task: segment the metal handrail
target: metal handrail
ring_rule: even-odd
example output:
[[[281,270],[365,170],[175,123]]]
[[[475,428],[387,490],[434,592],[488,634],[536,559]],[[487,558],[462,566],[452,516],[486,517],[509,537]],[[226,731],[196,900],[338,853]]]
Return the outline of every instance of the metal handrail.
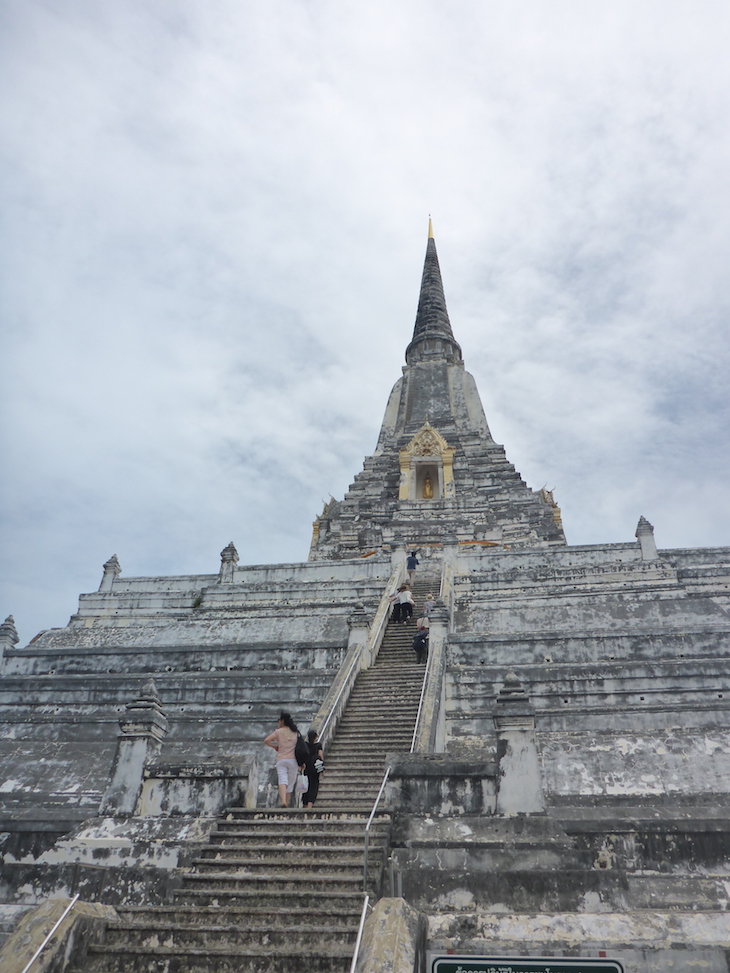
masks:
[[[360,663],[368,644],[377,644],[382,641],[382,636],[389,619],[389,605],[388,600],[390,596],[388,593],[391,589],[405,573],[405,563],[391,574],[386,586],[386,592],[383,596],[370,628],[370,632],[367,642],[359,647],[350,664],[349,668],[335,699],[319,732],[320,741],[324,743],[324,734],[337,709],[341,697],[348,685],[353,668]]]
[[[414,729],[411,746],[409,752],[413,754],[416,741],[423,704],[429,672],[430,655],[429,660],[425,668],[422,686]]]
[[[349,677],[356,663],[359,663],[360,659],[360,652],[354,656],[352,660],[346,676],[343,681],[339,691],[335,700],[331,707],[326,720],[318,734],[320,739],[323,740],[326,729],[331,719],[335,712],[341,696],[345,689],[348,683]]]
[[[368,858],[369,848],[369,830],[386,784],[391,770],[391,766],[387,767],[381,786],[374,804],[365,829],[364,840],[364,855],[363,878],[363,891],[367,889]]]
[[[73,907],[79,898],[78,892],[73,898],[66,908],[63,913],[54,925],[23,970],[22,973],[27,973],[48,943],[54,934]]]
[[[365,894],[358,932],[355,945],[354,953],[350,969],[350,973],[355,973],[356,966],[367,914],[367,910],[369,905],[369,895]]]

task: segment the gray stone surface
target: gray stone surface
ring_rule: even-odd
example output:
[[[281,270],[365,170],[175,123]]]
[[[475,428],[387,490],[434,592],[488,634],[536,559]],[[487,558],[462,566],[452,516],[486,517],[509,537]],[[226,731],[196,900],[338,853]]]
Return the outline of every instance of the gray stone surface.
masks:
[[[415,910],[402,898],[382,898],[376,904],[366,922],[355,973],[419,973],[423,968],[427,922],[426,917]]]

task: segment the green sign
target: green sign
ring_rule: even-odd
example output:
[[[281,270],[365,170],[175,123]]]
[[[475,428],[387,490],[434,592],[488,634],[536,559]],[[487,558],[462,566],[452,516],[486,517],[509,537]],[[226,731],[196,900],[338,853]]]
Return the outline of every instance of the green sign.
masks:
[[[431,954],[430,973],[624,973],[622,965],[618,961],[602,959],[528,958],[468,956],[435,956]]]

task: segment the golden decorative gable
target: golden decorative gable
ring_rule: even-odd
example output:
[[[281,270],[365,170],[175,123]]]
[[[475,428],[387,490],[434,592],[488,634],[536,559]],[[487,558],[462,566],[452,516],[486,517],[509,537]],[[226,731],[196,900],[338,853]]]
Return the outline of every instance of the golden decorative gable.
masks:
[[[444,451],[449,449],[448,444],[442,435],[435,429],[427,421],[413,438],[406,448],[402,452],[413,457],[438,456],[443,455]]]

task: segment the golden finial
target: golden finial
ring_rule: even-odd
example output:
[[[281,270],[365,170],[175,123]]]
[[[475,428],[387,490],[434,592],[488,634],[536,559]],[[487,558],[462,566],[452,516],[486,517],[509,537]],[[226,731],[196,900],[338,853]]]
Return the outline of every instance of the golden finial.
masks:
[[[431,217],[429,214],[428,238],[433,240],[434,236]]]

